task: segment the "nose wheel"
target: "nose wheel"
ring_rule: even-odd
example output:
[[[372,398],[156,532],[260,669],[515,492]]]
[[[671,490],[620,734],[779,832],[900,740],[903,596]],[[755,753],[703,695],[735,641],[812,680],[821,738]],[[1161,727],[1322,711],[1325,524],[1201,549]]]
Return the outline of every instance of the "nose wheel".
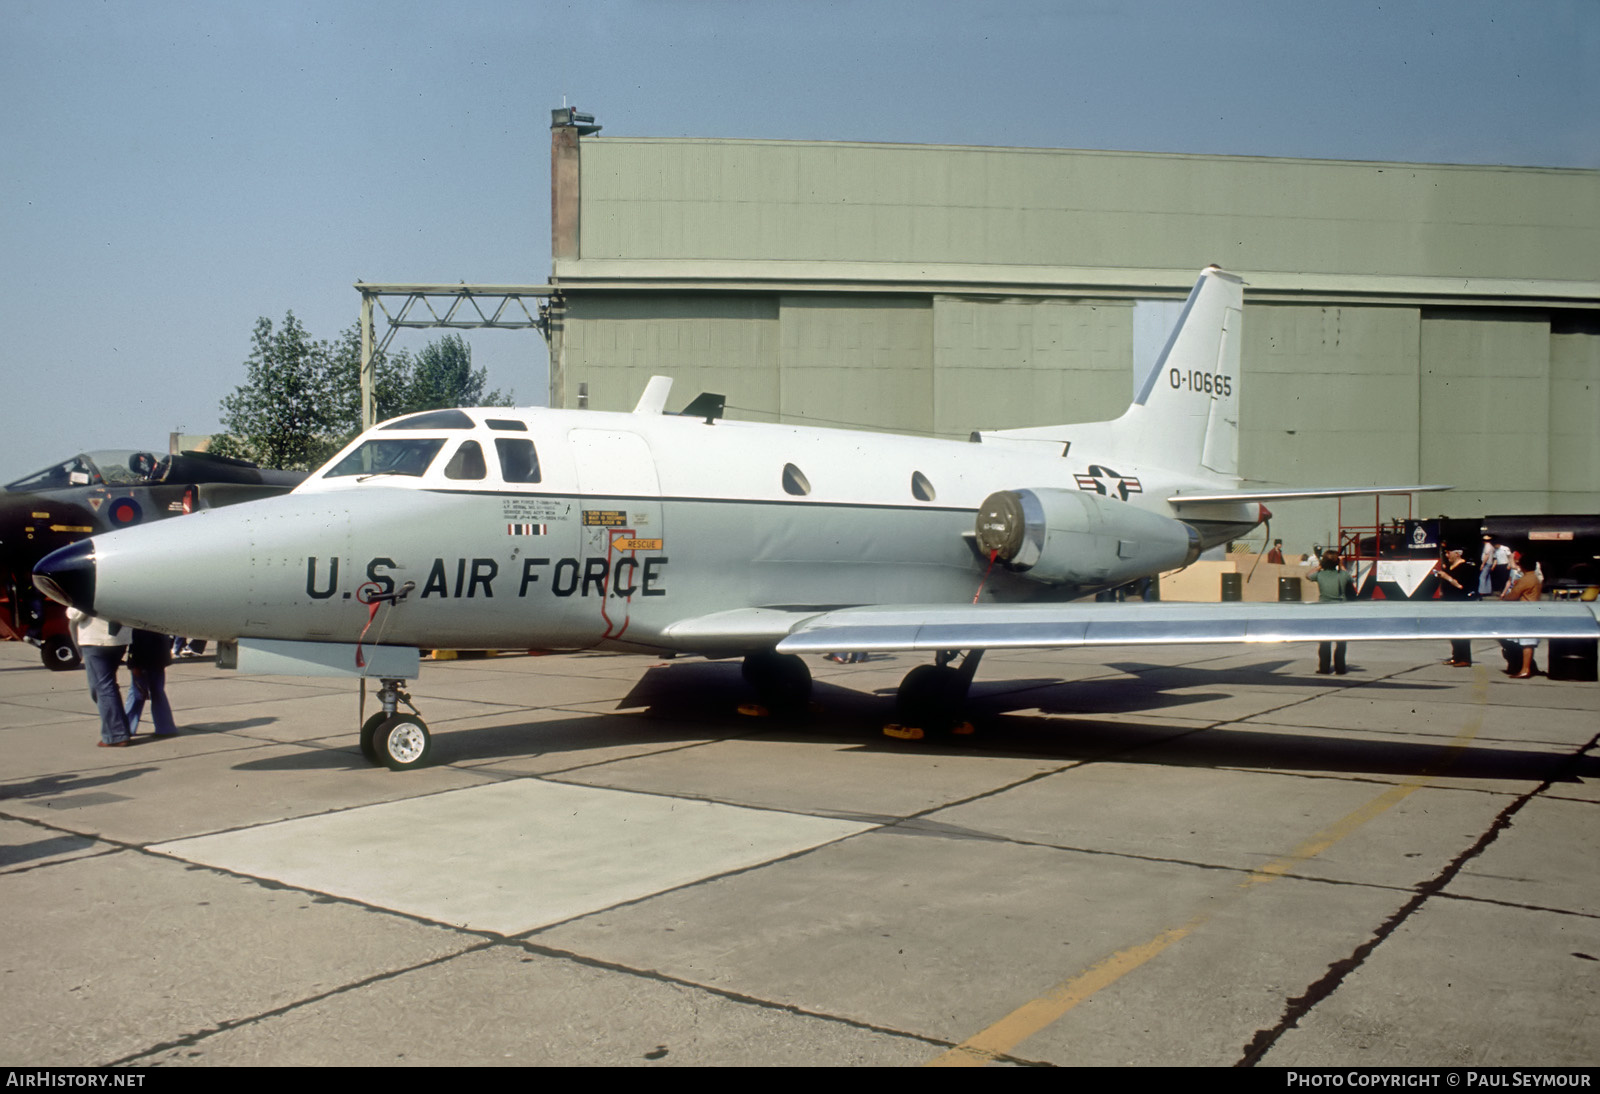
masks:
[[[385,679],[378,695],[384,709],[367,718],[360,728],[360,745],[362,753],[371,763],[384,765],[395,771],[411,770],[426,765],[431,755],[431,734],[425,722],[421,719],[408,694],[399,689],[404,680]],[[400,713],[397,706],[403,701],[413,713]]]
[[[409,770],[426,765],[431,749],[431,736],[424,722],[417,716],[410,714],[398,714],[387,719],[376,728],[374,735],[374,748],[381,763],[395,771]]]
[[[41,658],[44,665],[51,670],[65,671],[79,668],[82,663],[78,652],[69,639],[62,635],[52,635],[44,640],[41,646]]]

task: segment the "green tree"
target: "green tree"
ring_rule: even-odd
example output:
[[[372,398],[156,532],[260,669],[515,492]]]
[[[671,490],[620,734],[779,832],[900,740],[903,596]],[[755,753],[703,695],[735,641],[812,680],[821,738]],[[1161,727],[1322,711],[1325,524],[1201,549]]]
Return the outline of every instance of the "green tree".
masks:
[[[221,402],[221,417],[226,432],[212,440],[212,452],[252,460],[264,466],[297,470],[315,469],[351,440],[361,429],[360,370],[360,326],[347,327],[332,344],[313,340],[290,311],[279,329],[264,317],[257,321],[244,383]],[[406,352],[374,355],[374,403],[378,422],[418,411],[448,407],[510,405],[510,397],[497,390],[485,392],[486,370],[472,368],[470,346],[457,334],[429,343],[415,358]]]
[[[258,319],[253,335],[253,349],[246,363],[246,382],[221,401],[221,417],[226,433],[213,441],[212,452],[250,459],[263,466],[302,471],[319,465],[337,448],[336,402],[330,399],[329,351],[326,343],[313,340],[291,311],[278,329],[265,317]]]
[[[404,413],[453,407],[498,406],[511,405],[511,398],[497,389],[485,392],[486,370],[472,368],[470,345],[459,335],[447,335],[437,341],[431,342],[410,362],[410,374],[404,381]]]
[[[342,445],[361,430],[360,365],[361,338],[359,324],[353,324],[342,332],[330,348],[330,397],[337,406],[336,417]],[[408,353],[402,350],[395,354],[375,353],[373,360],[375,420],[382,421],[410,412],[414,362]]]

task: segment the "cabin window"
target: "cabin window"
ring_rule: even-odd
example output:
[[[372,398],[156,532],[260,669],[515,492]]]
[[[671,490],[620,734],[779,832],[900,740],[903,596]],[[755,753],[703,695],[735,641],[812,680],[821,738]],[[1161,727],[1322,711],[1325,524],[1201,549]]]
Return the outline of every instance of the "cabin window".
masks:
[[[445,409],[424,412],[408,416],[382,426],[381,430],[442,429],[470,429],[474,427],[474,421],[459,409]]]
[[[508,483],[539,483],[541,479],[538,458],[532,441],[520,438],[496,438],[495,443],[503,478]]]
[[[936,491],[928,478],[919,471],[914,471],[911,480],[911,490],[914,497],[918,500],[931,503],[936,497]]]
[[[486,476],[486,464],[481,447],[476,440],[467,440],[460,445],[444,469],[445,477],[455,480],[483,480]]]
[[[490,429],[498,431],[510,431],[527,432],[527,425],[522,421],[518,420],[490,418],[486,420],[486,424]]]
[[[335,464],[323,477],[391,475],[422,476],[445,443],[444,438],[375,439],[367,441]]]
[[[784,465],[782,476],[783,489],[789,494],[797,496],[806,496],[810,494],[811,488],[808,480],[801,470],[791,462]]]

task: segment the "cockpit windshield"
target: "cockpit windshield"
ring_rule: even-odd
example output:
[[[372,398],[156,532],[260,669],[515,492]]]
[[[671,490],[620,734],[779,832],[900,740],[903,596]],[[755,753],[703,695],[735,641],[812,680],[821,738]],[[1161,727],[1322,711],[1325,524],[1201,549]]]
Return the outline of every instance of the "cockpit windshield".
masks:
[[[146,483],[157,465],[157,458],[149,452],[133,450],[98,450],[80,454],[7,484],[4,489],[9,492],[39,491],[91,485],[138,485]]]
[[[321,477],[327,478],[384,475],[422,476],[445,443],[444,438],[374,438],[367,441],[341,459]]]

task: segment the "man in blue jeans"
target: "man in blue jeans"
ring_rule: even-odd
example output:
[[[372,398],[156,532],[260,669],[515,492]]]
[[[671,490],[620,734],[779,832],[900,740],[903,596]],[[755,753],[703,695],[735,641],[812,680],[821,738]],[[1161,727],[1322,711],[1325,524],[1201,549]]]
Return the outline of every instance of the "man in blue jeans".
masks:
[[[127,747],[130,737],[116,672],[131,637],[131,629],[69,607],[67,617],[74,642],[80,650],[101,720],[101,747]]]
[[[146,701],[150,704],[154,736],[171,736],[177,733],[165,688],[165,669],[171,660],[172,636],[134,628],[128,652],[128,663],[132,679],[125,713],[130,736],[136,734]]]

